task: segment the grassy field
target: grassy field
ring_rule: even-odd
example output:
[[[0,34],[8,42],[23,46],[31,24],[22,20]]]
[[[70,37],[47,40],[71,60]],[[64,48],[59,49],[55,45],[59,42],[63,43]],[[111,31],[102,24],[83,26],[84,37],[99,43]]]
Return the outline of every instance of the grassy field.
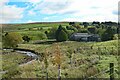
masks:
[[[30,37],[31,39],[31,41],[29,42],[18,44],[18,48],[31,50],[35,51],[39,58],[35,60],[33,60],[28,64],[24,64],[26,65],[19,66],[20,64],[25,63],[29,61],[29,57],[24,54],[21,54],[16,52],[8,51],[2,52],[1,59],[2,67],[1,71],[4,70],[4,71],[8,70],[8,72],[7,73],[3,75],[3,78],[28,78],[46,78],[46,70],[44,58],[44,54],[47,54],[47,59],[48,65],[47,70],[49,79],[50,78],[57,78],[58,76],[58,66],[56,66],[54,61],[56,45],[55,47],[56,42],[57,44],[60,48],[58,49],[60,49],[59,53],[61,54],[61,65],[60,63],[61,71],[61,78],[96,78],[94,77],[101,78],[108,78],[110,77],[109,73],[109,67],[110,63],[114,63],[114,77],[117,78],[118,78],[118,41],[116,40],[107,41],[103,42],[83,42],[71,41],[57,42],[54,40],[46,39],[40,40],[41,36],[40,35],[44,33],[45,34],[44,32],[49,30],[49,29],[53,27],[57,27],[61,24],[64,27],[70,24],[67,22],[61,22],[63,23],[58,22],[56,23],[47,23],[21,24],[7,24],[3,25],[3,34],[6,32],[16,32],[22,35],[22,36],[26,35]],[[15,69],[13,70],[12,68],[14,67]],[[70,52],[71,54],[71,59],[70,56]],[[48,52],[48,53],[46,52],[47,50]],[[93,26],[88,26],[91,27]],[[1,46],[1,42],[0,44]]]
[[[16,52],[6,51],[1,52],[3,53],[2,58],[2,69],[3,71],[11,69],[14,67],[19,65],[25,62],[26,62],[27,58],[28,60],[29,58],[27,55],[18,53]]]
[[[70,24],[67,22],[56,22],[54,23],[30,23],[26,24],[28,23],[24,24],[3,24],[2,26],[3,34],[5,34],[5,32],[15,32],[20,33],[23,37],[25,35],[26,37],[26,35],[30,37],[32,41],[33,40],[40,40],[41,38],[42,37],[46,39],[46,38],[45,34],[46,36],[45,31],[48,31],[48,33],[50,29],[54,27],[56,28],[60,26],[58,25],[62,25],[64,27],[68,26]]]
[[[31,24],[33,23],[29,24],[31,23],[25,24],[6,24],[2,25],[3,27],[4,32],[5,31],[9,31],[22,30],[28,30],[30,28],[37,29],[35,28],[40,28],[47,29],[53,27],[58,27],[61,23],[62,26],[66,26],[70,24],[67,22],[57,22],[55,23],[35,23]]]
[[[96,42],[87,42],[89,43],[79,42],[69,41],[63,42],[59,42],[60,48],[62,55],[61,73],[61,77],[64,78],[78,78],[91,77],[97,74],[102,72],[103,71],[108,70],[108,71],[103,74],[101,74],[97,75],[97,78],[109,78],[109,67],[109,63],[113,62],[115,66],[115,72],[114,74],[117,79],[118,75],[118,71],[117,66],[118,68],[117,57],[117,42],[115,39],[114,41],[100,42],[94,43]],[[34,51],[38,52],[37,55],[39,56],[42,54],[40,53],[45,53],[45,51],[46,47],[49,53],[47,59],[49,63],[48,68],[48,77],[51,78],[56,78],[58,73],[57,70],[57,66],[53,64],[54,46],[55,41],[54,43],[50,44],[31,44],[33,43],[27,44],[19,44],[19,48],[34,50]],[[23,66],[19,66],[18,69],[18,70],[20,73],[13,76],[13,77],[18,78],[45,78],[46,76],[46,71],[44,63],[44,61],[35,60],[28,64]],[[70,60],[68,56],[67,55],[69,49],[75,51],[72,55],[72,64],[70,64]],[[100,49],[98,52],[97,47],[100,47]],[[17,60],[18,62],[20,58],[18,58]],[[12,55],[7,55],[10,56],[14,56]],[[10,54],[14,54],[16,53],[12,53]],[[3,60],[4,61],[5,57]],[[92,45],[92,49],[91,47]],[[12,58],[11,60],[13,60]],[[112,54],[109,54],[110,53]]]

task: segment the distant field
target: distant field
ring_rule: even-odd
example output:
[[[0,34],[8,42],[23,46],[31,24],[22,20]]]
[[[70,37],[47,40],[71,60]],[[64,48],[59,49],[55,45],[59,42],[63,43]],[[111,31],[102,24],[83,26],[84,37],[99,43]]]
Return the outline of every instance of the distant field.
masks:
[[[3,30],[5,31],[9,31],[13,30],[11,31],[18,30],[25,30],[29,28],[42,28],[40,27],[45,28],[58,27],[59,25],[66,26],[70,24],[67,22],[57,22],[55,23],[35,23],[21,24],[5,24],[1,26],[3,26]]]
[[[56,22],[54,23],[55,22],[51,23],[44,22],[46,23],[35,23],[21,24],[6,24],[2,25],[3,33],[4,34],[6,32],[15,32],[19,33],[23,36],[28,36],[32,39],[31,40],[35,41],[33,40],[41,40],[42,38],[41,37],[45,38],[46,39],[45,33],[43,32],[47,31],[53,27],[57,27],[56,28],[60,25],[63,25],[61,26],[65,27],[70,24],[68,23],[70,22]]]
[[[17,33],[21,34],[23,36],[29,36],[33,41],[36,40],[40,40],[42,36],[43,37],[45,37],[40,35],[45,33],[43,32],[45,31],[18,31]]]

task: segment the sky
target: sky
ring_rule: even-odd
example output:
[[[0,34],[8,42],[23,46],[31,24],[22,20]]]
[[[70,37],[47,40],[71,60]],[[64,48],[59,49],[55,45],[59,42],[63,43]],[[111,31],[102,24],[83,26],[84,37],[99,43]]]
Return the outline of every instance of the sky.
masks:
[[[0,0],[0,23],[25,23],[42,22],[51,22],[70,21],[84,22],[101,21],[99,22],[107,21],[111,21],[118,22],[118,4],[119,0]]]

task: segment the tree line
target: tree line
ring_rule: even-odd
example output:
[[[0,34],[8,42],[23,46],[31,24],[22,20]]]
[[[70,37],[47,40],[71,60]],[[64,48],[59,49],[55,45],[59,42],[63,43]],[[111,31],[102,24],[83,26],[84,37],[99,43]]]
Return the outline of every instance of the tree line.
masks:
[[[40,34],[39,37],[40,35],[40,40],[45,39],[56,39],[56,41],[60,42],[69,40],[69,37],[72,35],[70,34],[77,33],[82,33],[97,34],[100,36],[102,41],[106,41],[116,39],[118,39],[119,29],[117,25],[117,23],[113,22],[94,22],[90,23],[86,22],[78,23],[80,24],[73,22],[69,22],[69,25],[66,26],[60,25],[57,27],[53,27],[45,31],[44,34]],[[8,32],[4,34],[3,37],[3,48],[4,46],[9,47],[17,47],[17,43],[18,44],[22,42],[30,42],[28,41],[32,40],[30,36],[28,35],[20,35],[19,33],[15,32],[9,32],[8,34]]]

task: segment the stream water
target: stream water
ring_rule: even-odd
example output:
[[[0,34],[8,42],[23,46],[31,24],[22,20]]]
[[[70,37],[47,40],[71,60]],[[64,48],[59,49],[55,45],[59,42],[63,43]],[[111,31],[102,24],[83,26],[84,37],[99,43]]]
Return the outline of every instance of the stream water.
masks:
[[[15,50],[15,52],[22,53],[22,54],[26,54],[28,56],[33,58],[33,59],[25,63],[18,65],[21,66],[32,62],[32,60],[38,59],[38,55],[37,55],[34,53],[30,51],[17,50]],[[4,74],[8,71],[0,71],[0,74]],[[5,50],[11,50],[9,49],[2,49]]]
[[[26,54],[26,55],[36,59],[37,58],[39,57],[34,53],[29,51],[24,51],[16,50],[16,52]]]

